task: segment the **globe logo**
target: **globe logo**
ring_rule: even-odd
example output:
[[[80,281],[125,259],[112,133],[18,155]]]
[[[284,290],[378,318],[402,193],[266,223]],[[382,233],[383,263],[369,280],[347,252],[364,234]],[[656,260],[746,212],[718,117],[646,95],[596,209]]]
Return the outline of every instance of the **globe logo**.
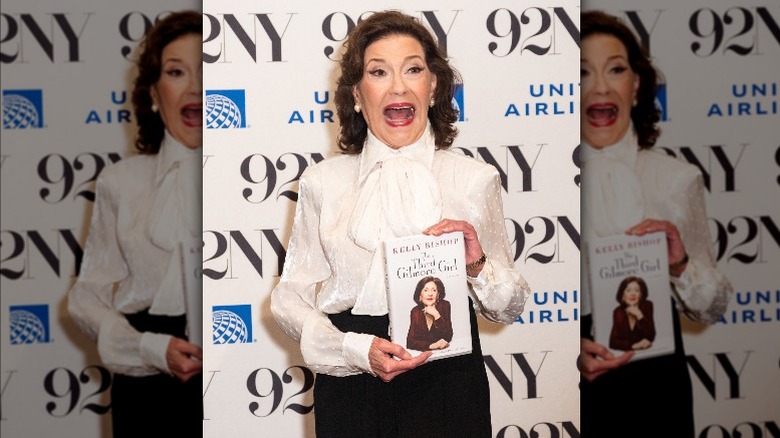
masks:
[[[459,120],[461,120],[460,118],[461,112],[462,114],[461,109],[459,104],[455,97],[453,97],[452,100],[452,106],[457,112],[459,116]]]
[[[3,96],[3,127],[6,129],[31,128],[35,128],[40,126],[40,116],[33,102],[23,96],[16,94],[7,94]]]
[[[41,319],[33,313],[26,310],[15,310],[10,312],[10,342],[12,345],[19,344],[43,343],[47,341],[46,329],[45,325]]]
[[[220,94],[210,94],[206,96],[206,124],[207,128],[238,128],[242,126],[241,112],[239,107],[232,99]]]
[[[215,310],[212,315],[213,344],[224,344],[249,343],[248,329],[244,321],[235,313],[228,310]]]
[[[465,121],[464,107],[464,85],[461,83],[456,83],[453,88],[452,107],[458,112],[457,121]]]

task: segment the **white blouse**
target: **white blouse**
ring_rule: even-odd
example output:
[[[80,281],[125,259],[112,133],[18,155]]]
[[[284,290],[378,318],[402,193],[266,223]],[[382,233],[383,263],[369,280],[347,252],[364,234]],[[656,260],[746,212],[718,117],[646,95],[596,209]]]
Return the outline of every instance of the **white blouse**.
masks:
[[[185,314],[185,301],[178,242],[185,239],[194,232],[201,236],[200,206],[197,197],[200,191],[201,148],[190,149],[177,142],[167,132],[158,154],[131,157],[105,167],[96,181],[96,197],[79,275],[68,296],[68,309],[71,316],[86,335],[97,342],[98,353],[105,366],[114,372],[135,376],[145,376],[169,371],[165,357],[170,335],[136,331],[123,315],[149,309],[150,314],[175,316]]]
[[[714,323],[723,315],[734,293],[733,286],[723,273],[718,270],[710,237],[705,201],[703,178],[697,168],[654,149],[639,149],[634,131],[630,130],[623,139],[615,145],[600,149],[583,144],[583,194],[582,217],[583,241],[586,246],[590,236],[604,236],[620,233],[644,219],[668,220],[677,227],[689,258],[686,269],[680,277],[670,277],[673,286],[671,290],[678,309],[692,320],[709,324]],[[583,314],[591,314],[589,291],[586,287],[583,302]]]
[[[445,150],[434,152],[433,137],[426,135],[414,145],[394,150],[379,142],[369,132],[369,138],[361,154],[332,157],[307,168],[299,181],[299,196],[282,276],[271,296],[271,310],[282,330],[299,342],[304,361],[314,372],[337,376],[351,375],[365,372],[373,374],[367,357],[373,335],[340,332],[326,316],[351,309],[353,314],[381,315],[387,313],[386,293],[383,283],[377,294],[374,288],[363,288],[371,281],[375,250],[360,239],[363,229],[355,225],[354,206],[362,204],[367,194],[360,189],[371,184],[371,169],[389,170],[388,160],[399,153],[423,165],[437,187],[431,196],[441,195],[440,217],[467,221],[475,228],[488,261],[479,275],[469,279],[471,295],[477,311],[490,321],[511,324],[522,312],[531,290],[524,278],[516,271],[505,228],[499,175],[494,167],[458,153]],[[389,218],[398,217],[398,203],[386,202],[382,206]],[[430,223],[420,224],[421,230],[439,221],[429,216]],[[395,233],[385,230],[384,237],[402,232],[396,229]],[[378,207],[369,200],[366,204],[372,210]],[[411,176],[412,183],[423,176]],[[386,190],[380,181],[379,190]],[[391,223],[388,228],[400,228]]]

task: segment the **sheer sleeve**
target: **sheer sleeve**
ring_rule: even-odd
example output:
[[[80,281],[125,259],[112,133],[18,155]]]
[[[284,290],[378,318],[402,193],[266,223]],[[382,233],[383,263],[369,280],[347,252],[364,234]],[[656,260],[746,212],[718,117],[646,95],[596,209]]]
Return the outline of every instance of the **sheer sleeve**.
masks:
[[[512,324],[524,309],[525,303],[530,295],[530,288],[525,279],[515,268],[505,226],[500,180],[497,171],[491,167],[478,173],[469,186],[467,199],[475,200],[472,205],[475,222],[471,224],[476,228],[483,250],[488,258],[484,267],[477,277],[468,279],[477,310],[488,320],[505,324]]]
[[[104,173],[96,182],[96,196],[82,263],[77,281],[70,290],[68,296],[68,310],[75,322],[90,339],[96,340],[99,354],[104,365],[112,371],[135,376],[155,374],[160,370],[168,372],[164,354],[170,336],[155,334],[143,335],[132,327],[124,316],[113,307],[113,297],[116,284],[128,276],[128,268],[118,242],[117,217],[119,197],[118,182],[115,178],[107,177]]]
[[[342,332],[335,327],[325,313],[316,308],[316,293],[319,284],[332,274],[320,240],[320,217],[322,197],[316,179],[311,177],[310,167],[302,176],[299,182],[299,197],[296,207],[292,230],[281,279],[271,294],[271,310],[280,328],[289,336],[300,343],[301,352],[306,365],[315,372],[337,376],[343,376],[372,371],[368,362],[368,351],[374,336]]]
[[[688,266],[680,277],[672,277],[672,290],[678,307],[686,316],[695,321],[706,323],[714,323],[723,315],[733,294],[733,287],[724,274],[718,270],[714,256],[709,231],[705,204],[703,179],[699,173],[695,178],[691,178],[682,192],[686,195],[686,210],[683,223],[677,225],[689,258]]]

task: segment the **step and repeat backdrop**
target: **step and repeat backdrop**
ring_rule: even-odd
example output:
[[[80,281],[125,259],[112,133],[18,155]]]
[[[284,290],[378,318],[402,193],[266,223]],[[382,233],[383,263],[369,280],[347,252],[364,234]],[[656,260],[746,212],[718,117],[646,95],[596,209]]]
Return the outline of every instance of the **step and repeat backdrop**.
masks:
[[[501,175],[506,223],[518,269],[528,280],[534,292],[521,319],[508,326],[479,323],[490,383],[495,437],[578,436],[579,424],[576,359],[578,354],[579,258],[579,72],[579,1],[406,1],[359,3],[342,0],[323,2],[283,1],[237,1],[228,3],[211,0],[204,2],[204,226],[203,267],[205,338],[204,435],[313,437],[313,373],[305,367],[298,348],[277,326],[269,310],[270,294],[281,273],[297,195],[297,181],[304,168],[336,154],[338,125],[333,98],[342,43],[353,25],[376,10],[399,9],[418,18],[435,36],[462,77],[453,102],[460,109],[459,134],[453,148],[495,166]]]
[[[189,0],[143,1],[130,3],[75,0],[54,3],[4,0],[0,12],[0,85],[2,104],[2,123],[0,155],[0,192],[3,200],[0,210],[0,394],[0,434],[7,438],[48,437],[110,437],[110,373],[101,363],[94,344],[71,321],[66,308],[66,295],[79,269],[94,197],[94,180],[103,167],[132,155],[135,128],[130,97],[135,70],[132,63],[138,43],[151,23],[171,11],[194,8],[200,10],[200,2]]]
[[[694,390],[697,438],[780,437],[780,273],[780,99],[780,7],[776,1],[743,2],[726,0],[683,2],[665,1],[644,2],[638,1],[584,0],[582,10],[599,9],[620,17],[642,40],[665,79],[658,101],[663,110],[661,134],[656,145],[679,159],[696,165],[704,176],[709,223],[719,267],[733,283],[736,293],[726,313],[717,324],[707,327],[689,323],[684,326],[684,339]]]
[[[9,0],[0,9],[0,86],[3,121],[0,148],[0,395],[0,431],[3,436],[109,436],[111,375],[101,364],[94,346],[72,323],[65,308],[65,295],[78,273],[94,195],[94,179],[104,166],[133,155],[134,122],[129,97],[134,71],[131,60],[146,28],[169,11],[192,8],[204,10],[204,134],[203,333],[206,356],[204,388],[204,435],[313,436],[312,372],[305,367],[296,344],[279,330],[269,311],[269,295],[281,273],[300,173],[308,166],[335,154],[338,124],[332,99],[341,44],[354,23],[374,11],[395,7],[419,18],[434,34],[463,78],[454,100],[461,112],[455,149],[496,166],[501,175],[507,228],[518,267],[535,291],[523,316],[509,327],[479,324],[490,382],[495,437],[579,436],[576,358],[578,353],[579,261],[579,2],[452,1],[380,2],[362,8],[343,0],[311,5],[301,1],[233,2],[171,0],[123,5],[70,0],[57,6]],[[726,1],[688,3],[588,0],[583,9],[601,9],[621,17],[639,34],[664,76],[662,136],[656,146],[699,167],[705,177],[711,234],[719,263],[738,291],[722,321],[710,327],[686,324],[685,339],[694,386],[698,437],[780,437],[780,276],[780,160],[777,71],[780,66],[780,6],[770,1],[747,5]]]

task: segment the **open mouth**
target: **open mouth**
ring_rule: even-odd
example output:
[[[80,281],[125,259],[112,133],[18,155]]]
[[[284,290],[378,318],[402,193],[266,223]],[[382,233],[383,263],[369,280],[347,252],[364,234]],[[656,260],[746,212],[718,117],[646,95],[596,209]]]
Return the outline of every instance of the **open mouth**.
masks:
[[[410,124],[414,118],[416,111],[414,107],[410,104],[402,103],[404,104],[396,104],[385,107],[384,112],[384,116],[387,123],[393,126],[404,126]]]
[[[191,127],[201,127],[203,115],[202,110],[202,102],[198,103],[188,104],[181,108],[180,113],[184,124]]]
[[[596,127],[600,127],[612,125],[616,121],[618,113],[618,109],[616,105],[609,103],[602,103],[589,106],[586,111],[587,119],[588,123]]]

